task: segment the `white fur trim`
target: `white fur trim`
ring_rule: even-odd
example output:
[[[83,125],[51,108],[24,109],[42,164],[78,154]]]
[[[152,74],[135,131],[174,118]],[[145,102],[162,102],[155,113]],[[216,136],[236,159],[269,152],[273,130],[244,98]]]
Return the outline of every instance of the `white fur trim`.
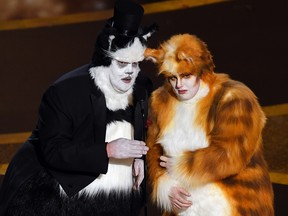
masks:
[[[152,36],[152,33],[150,32],[148,33],[144,35],[143,34],[143,38],[147,41],[148,38]]]
[[[109,46],[108,50],[110,51],[112,42],[115,38],[115,36],[114,35],[110,35],[109,38]]]

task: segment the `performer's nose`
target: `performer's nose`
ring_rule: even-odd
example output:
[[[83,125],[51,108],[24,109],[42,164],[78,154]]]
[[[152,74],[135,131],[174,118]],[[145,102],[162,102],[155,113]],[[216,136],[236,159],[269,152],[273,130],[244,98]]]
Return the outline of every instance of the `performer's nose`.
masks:
[[[176,88],[178,89],[182,87],[182,79],[180,78],[181,79],[177,79],[176,84]]]

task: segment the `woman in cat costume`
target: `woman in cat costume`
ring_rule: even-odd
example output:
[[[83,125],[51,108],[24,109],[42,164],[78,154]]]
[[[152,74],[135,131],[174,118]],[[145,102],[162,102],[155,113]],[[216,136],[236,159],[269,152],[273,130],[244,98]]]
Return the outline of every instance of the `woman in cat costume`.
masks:
[[[218,74],[214,72],[214,65],[212,57],[205,44],[195,36],[187,34],[179,34],[162,43],[158,49],[146,49],[145,57],[155,62],[158,66],[159,74],[163,74],[168,81],[152,93],[150,112],[151,125],[149,126],[147,144],[150,149],[147,156],[149,179],[152,189],[151,199],[164,211],[163,215],[200,216],[273,216],[273,192],[262,150],[262,139],[261,135],[266,119],[256,97],[251,90],[242,83],[231,79],[225,74]]]
[[[144,177],[144,164],[141,158],[149,150],[142,140],[143,124],[143,112],[147,112],[147,102],[151,82],[147,77],[140,73],[139,62],[143,60],[147,39],[158,29],[155,25],[145,28],[138,27],[144,12],[141,5],[125,0],[116,1],[113,18],[109,19],[97,38],[92,62],[62,76],[47,89],[43,96],[39,110],[39,120],[36,128],[29,139],[24,143],[10,163],[1,188],[0,197],[0,216],[7,216],[121,216],[138,215],[143,203],[143,194],[141,183]]]

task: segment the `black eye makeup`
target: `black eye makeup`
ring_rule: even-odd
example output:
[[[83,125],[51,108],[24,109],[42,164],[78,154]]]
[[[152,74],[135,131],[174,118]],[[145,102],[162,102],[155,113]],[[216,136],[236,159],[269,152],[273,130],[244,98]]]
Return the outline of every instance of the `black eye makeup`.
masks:
[[[116,60],[116,61],[118,65],[118,66],[123,67],[127,66],[129,63],[121,61]]]
[[[132,68],[133,66],[134,68],[138,66],[139,63],[138,62],[134,62],[130,63],[131,62],[120,61],[115,59],[117,63],[117,65],[121,68],[125,67],[130,64],[132,64]]]
[[[172,76],[168,77],[168,79],[169,81],[173,81],[177,80],[177,77],[175,76]]]

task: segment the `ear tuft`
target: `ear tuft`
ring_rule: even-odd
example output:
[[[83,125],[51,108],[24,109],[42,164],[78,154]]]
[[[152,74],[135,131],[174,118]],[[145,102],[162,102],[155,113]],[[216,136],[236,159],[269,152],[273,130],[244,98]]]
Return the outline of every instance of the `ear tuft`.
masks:
[[[163,50],[159,49],[155,49],[147,48],[146,49],[144,53],[144,56],[146,60],[149,60],[155,63],[160,63],[163,57]]]
[[[153,34],[159,30],[159,26],[155,23],[149,26],[150,27],[143,28],[143,33],[142,37],[147,41],[147,39],[153,35]]]

